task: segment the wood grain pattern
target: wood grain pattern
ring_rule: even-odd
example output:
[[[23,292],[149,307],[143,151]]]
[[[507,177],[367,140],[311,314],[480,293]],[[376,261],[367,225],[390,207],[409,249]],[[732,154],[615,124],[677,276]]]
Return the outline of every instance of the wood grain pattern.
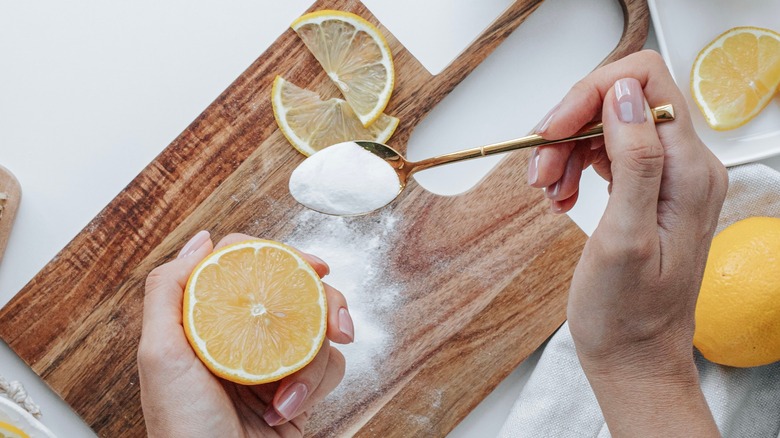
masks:
[[[357,243],[353,257],[372,262],[377,275],[359,298],[367,303],[372,323],[382,328],[387,337],[381,348],[367,352],[354,349],[349,353],[369,369],[349,368],[343,384],[314,415],[308,435],[331,436],[356,433],[365,436],[442,435],[452,428],[521,361],[548,337],[563,320],[567,286],[585,237],[568,218],[549,215],[541,194],[522,183],[527,153],[513,153],[474,189],[458,197],[436,197],[413,183],[397,202],[380,213],[343,220],[306,211],[292,200],[287,190],[288,174],[302,159],[277,131],[270,106],[270,87],[276,73],[302,87],[332,94],[327,78],[294,33],[288,30],[92,221],[0,313],[0,336],[103,437],[142,436],[145,430],[139,405],[135,356],[140,327],[144,278],[153,267],[173,257],[184,242],[199,229],[209,229],[216,238],[235,231],[285,241],[307,250],[339,229]],[[440,75],[431,76],[384,27],[395,60],[397,84],[387,112],[400,118],[401,124],[390,145],[402,150],[414,126],[536,8],[542,0],[517,0],[482,36]],[[647,34],[647,10],[643,0],[626,1],[627,29],[612,58],[640,49]],[[344,9],[378,22],[361,3],[353,0],[319,0],[311,9]],[[373,239],[391,231],[394,238]],[[392,292],[392,306],[383,307]]]
[[[3,255],[6,248],[18,207],[21,200],[21,188],[19,182],[11,172],[2,166],[0,166],[0,262],[2,262]]]

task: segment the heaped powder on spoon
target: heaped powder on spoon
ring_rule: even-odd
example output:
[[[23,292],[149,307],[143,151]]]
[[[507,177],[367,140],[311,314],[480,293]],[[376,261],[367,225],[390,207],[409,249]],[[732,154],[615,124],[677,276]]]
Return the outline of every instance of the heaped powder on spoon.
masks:
[[[366,150],[354,142],[350,141],[329,146],[306,159],[292,172],[289,184],[290,193],[298,202],[311,209],[323,213],[335,215],[354,215],[367,213],[386,205],[396,197],[399,191],[400,183],[394,169],[381,158]]]

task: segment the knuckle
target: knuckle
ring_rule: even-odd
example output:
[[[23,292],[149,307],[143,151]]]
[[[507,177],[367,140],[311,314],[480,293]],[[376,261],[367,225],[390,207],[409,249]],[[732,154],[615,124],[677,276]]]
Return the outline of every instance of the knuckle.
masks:
[[[618,253],[614,255],[623,260],[630,262],[644,262],[651,259],[655,252],[655,247],[654,242],[650,239],[639,237],[634,237],[632,238],[626,238],[616,245],[615,250]]]
[[[346,361],[344,355],[337,349],[333,347],[329,347],[331,348],[329,356],[329,366],[333,367],[334,370],[337,371],[339,378],[338,380],[341,381],[345,373],[346,365]]]
[[[656,244],[654,240],[646,237],[637,237],[639,238],[626,239],[623,250],[627,258],[631,260],[644,261],[650,260],[656,254]]]
[[[569,91],[569,95],[579,95],[583,96],[587,99],[592,99],[596,96],[600,97],[600,93],[590,78],[591,77],[586,76],[585,78],[581,79],[574,84]]]
[[[589,256],[597,258],[604,266],[611,266],[646,262],[652,259],[656,253],[657,249],[657,244],[651,233],[644,233],[638,232],[634,229],[630,229],[626,224],[614,223],[607,225],[609,238],[605,239],[593,239],[592,245],[589,249]]]
[[[155,366],[162,362],[162,360],[156,348],[148,341],[146,337],[142,336],[137,352],[137,362],[139,367],[144,368],[155,368]]]
[[[662,170],[663,166],[664,151],[662,146],[657,143],[650,142],[648,143],[640,143],[627,148],[623,153],[621,163],[626,170],[640,177],[657,177]]]
[[[180,363],[180,360],[184,352],[171,341],[169,337],[161,337],[153,338],[142,334],[136,355],[139,368],[154,371],[169,369],[174,364]]]
[[[720,161],[716,159],[715,172],[713,172],[712,180],[712,185],[714,189],[716,196],[721,204],[725,198],[727,191],[728,191],[729,181],[728,171],[726,169]]]
[[[306,410],[299,414],[296,418],[296,419],[300,419],[304,424],[310,418],[311,414],[310,410]],[[302,427],[298,430],[303,434],[304,431]]]
[[[662,56],[657,51],[649,49],[645,49],[637,53],[644,63],[653,67],[663,66],[665,69],[665,63]]]
[[[709,205],[703,211],[709,211],[709,226],[705,227],[707,233],[706,237],[707,241],[711,238],[715,231],[719,221],[721,209],[727,194],[729,182],[728,173],[725,167],[717,159],[713,159],[714,165],[709,171],[707,180],[709,184],[707,201]]]
[[[699,166],[692,167],[684,178],[683,184],[686,189],[687,197],[688,201],[696,211],[700,211],[704,208],[711,210],[719,211],[727,192],[728,186],[728,174],[725,168],[716,158],[712,157],[707,163]]]
[[[147,276],[145,284],[145,293],[148,293],[153,290],[157,289],[160,285],[164,283],[166,277],[165,270],[166,272],[165,265],[161,265],[153,269]]]

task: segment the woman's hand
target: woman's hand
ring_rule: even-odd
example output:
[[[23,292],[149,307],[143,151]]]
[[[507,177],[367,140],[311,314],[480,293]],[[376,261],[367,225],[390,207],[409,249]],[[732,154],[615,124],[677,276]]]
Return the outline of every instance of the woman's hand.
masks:
[[[570,136],[588,122],[600,119],[604,122],[604,137],[539,148],[529,164],[529,184],[545,189],[554,212],[567,212],[576,202],[581,169],[591,164],[610,184],[610,198],[602,219],[586,245],[572,281],[568,307],[569,324],[580,361],[598,399],[613,436],[706,436],[718,433],[700,389],[692,351],[695,306],[707,255],[727,188],[727,174],[724,167],[700,140],[693,129],[686,103],[658,53],[645,50],[599,69],[575,85],[558,106],[540,124],[536,131],[549,140]],[[672,103],[677,113],[674,121],[654,126],[649,107]]]
[[[185,336],[182,324],[183,289],[193,268],[214,249],[208,233],[202,230],[186,244],[176,259],[153,270],[147,278],[142,333],[138,353],[138,363],[142,404],[148,435],[152,437],[191,437],[198,436],[251,437],[272,436],[301,437],[312,408],[336,387],[343,377],[345,365],[344,357],[326,339],[318,354],[305,368],[275,383],[251,386],[240,385],[215,377],[202,363],[195,354]],[[351,343],[354,337],[352,321],[348,313],[346,301],[341,293],[326,285],[328,308],[327,338],[336,343]],[[329,268],[323,261],[311,255],[302,254],[320,276],[327,275]],[[221,240],[215,248],[251,238],[245,235],[231,234]]]

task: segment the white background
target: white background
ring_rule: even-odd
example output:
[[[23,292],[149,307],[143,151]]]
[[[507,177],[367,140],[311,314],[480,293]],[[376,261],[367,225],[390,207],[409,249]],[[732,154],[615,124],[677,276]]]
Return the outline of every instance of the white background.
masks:
[[[269,1],[165,1],[105,2],[94,0],[77,2],[0,0],[0,162],[18,176],[25,194],[0,272],[0,306],[8,300],[206,107],[309,6],[310,0]],[[538,11],[422,122],[410,139],[409,156],[414,158],[524,135],[578,78],[590,71],[616,44],[622,28],[622,11],[615,0],[546,0]],[[433,73],[440,70],[512,1],[508,0],[399,0],[392,2],[364,1],[377,16]],[[89,429],[3,343],[0,347],[0,374],[9,379],[22,381],[43,409],[43,422],[61,437],[89,436]],[[539,353],[516,371],[450,435],[455,436],[495,435]],[[418,180],[434,192],[451,195],[465,190],[496,164],[496,157],[420,174]],[[606,201],[605,186],[591,173],[586,173],[578,206],[571,215],[588,234],[594,229]],[[523,182],[526,169],[518,169],[518,179]],[[780,168],[779,159],[768,163]]]

